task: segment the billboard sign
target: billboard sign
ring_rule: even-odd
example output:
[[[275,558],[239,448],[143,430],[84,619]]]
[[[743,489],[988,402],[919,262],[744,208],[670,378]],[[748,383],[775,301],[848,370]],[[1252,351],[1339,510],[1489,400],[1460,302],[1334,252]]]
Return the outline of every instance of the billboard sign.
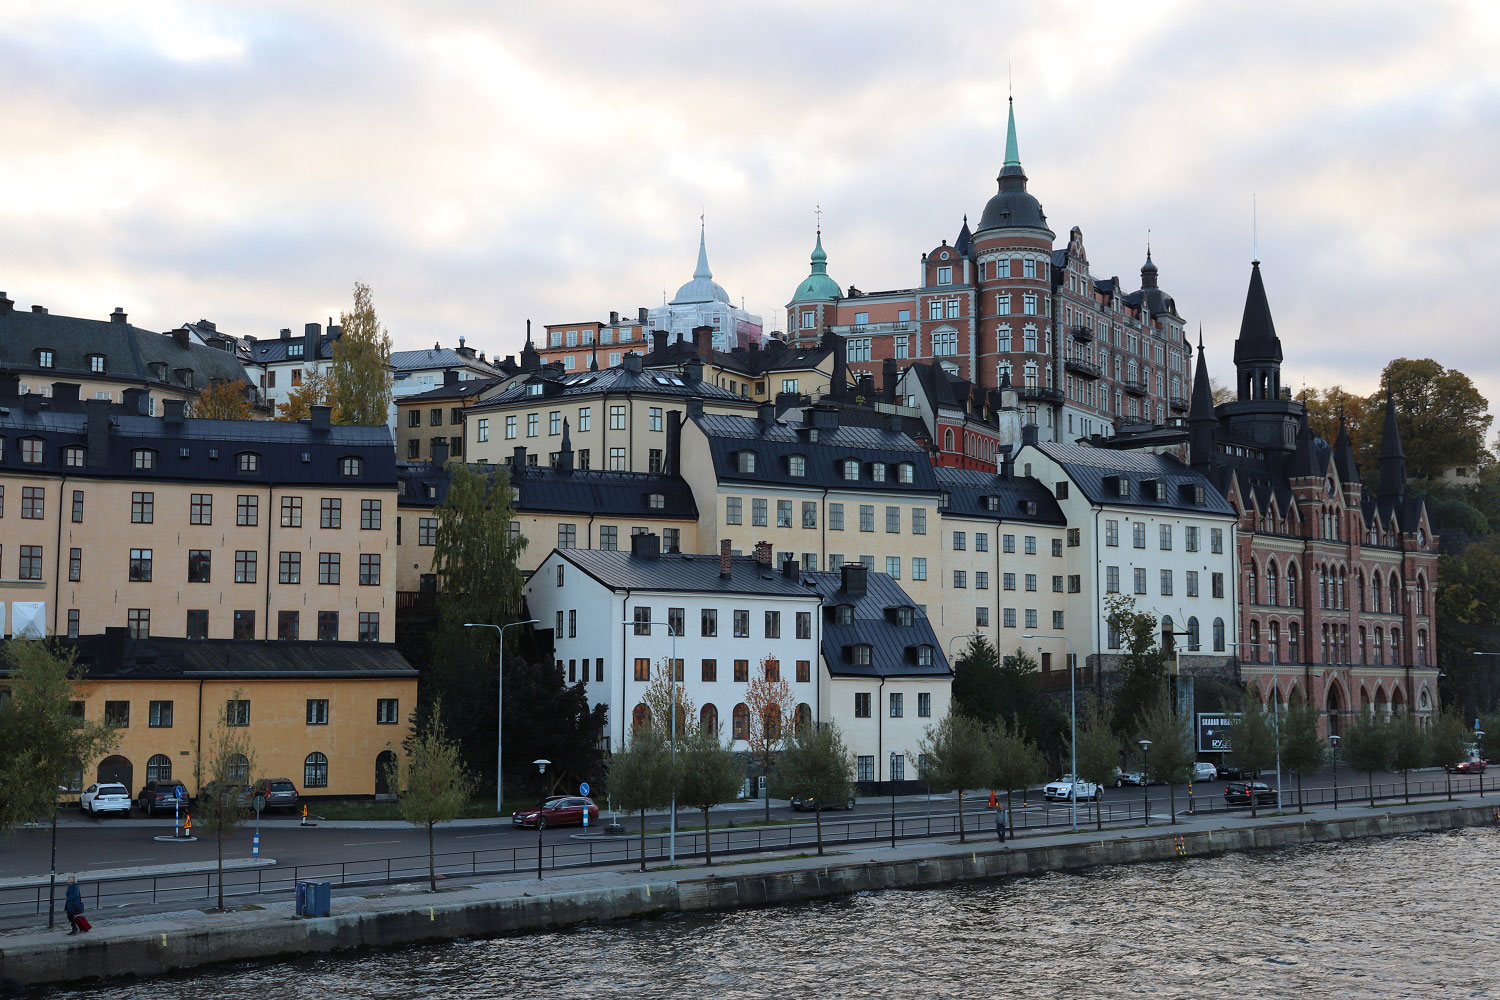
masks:
[[[1239,718],[1240,713],[1201,713],[1197,714],[1197,748],[1199,753],[1226,753],[1231,750],[1230,729],[1233,722]]]

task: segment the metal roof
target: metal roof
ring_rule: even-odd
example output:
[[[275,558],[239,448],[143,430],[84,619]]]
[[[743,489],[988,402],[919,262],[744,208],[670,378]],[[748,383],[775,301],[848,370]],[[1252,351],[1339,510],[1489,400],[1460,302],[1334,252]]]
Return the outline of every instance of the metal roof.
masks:
[[[588,549],[557,549],[552,553],[569,562],[610,590],[645,590],[681,593],[798,597],[815,602],[818,597],[800,579],[759,564],[750,556],[731,556],[731,573],[728,577],[720,576],[720,558],[716,555],[664,553],[655,557],[637,556],[628,551],[604,551]]]
[[[741,396],[704,381],[690,381],[677,374],[656,370],[634,371],[624,365],[597,371],[563,374],[538,372],[529,378],[517,380],[491,397],[470,408],[476,411],[536,401],[586,397],[599,395],[632,393],[680,397],[684,399],[696,397],[711,401],[730,401],[744,405],[751,405]],[[527,387],[536,383],[543,387],[541,395],[529,395]]]
[[[647,519],[697,520],[697,509],[689,485],[680,478],[667,475],[598,470],[575,470],[567,472],[540,465],[525,467],[518,475],[510,465],[468,465],[471,470],[488,475],[504,469],[516,494],[517,512],[615,516]],[[402,506],[437,506],[446,499],[450,479],[446,468],[435,468],[431,462],[398,465]],[[662,497],[659,508],[651,505],[652,495]]]
[[[935,480],[948,498],[943,514],[1007,521],[1062,525],[1066,520],[1052,493],[1035,478],[1006,476],[991,472],[943,467],[934,467]]]
[[[125,629],[62,641],[77,651],[77,662],[89,679],[150,680],[172,678],[274,679],[291,678],[416,678],[418,674],[394,644],[300,641],[193,640],[167,637],[131,638]]]
[[[952,677],[952,670],[928,618],[898,583],[886,574],[866,571],[866,592],[862,595],[852,595],[843,590],[843,574],[839,572],[804,572],[800,574],[805,586],[823,599],[822,654],[831,675],[838,677]],[[853,663],[849,648],[860,643],[871,646],[871,662],[867,665]],[[853,622],[848,625],[836,624],[829,609],[840,605],[853,606]],[[896,625],[888,612],[898,608],[911,608],[913,615],[912,626]],[[926,666],[917,664],[915,650],[922,646],[932,647],[932,663]]]
[[[836,488],[847,490],[866,489],[905,493],[936,493],[939,489],[925,450],[904,432],[868,427],[821,427],[805,423],[766,422],[758,418],[727,415],[703,414],[692,418],[707,437],[719,480]],[[789,457],[805,457],[805,476],[788,481]],[[845,479],[842,463],[850,458],[859,462],[859,479]],[[742,472],[738,455],[744,451],[755,454],[755,472]],[[896,467],[904,462],[912,466],[912,482],[899,482]],[[884,480],[875,480],[870,470],[873,463],[887,465]]]
[[[1041,442],[1028,447],[1034,447],[1061,465],[1078,488],[1090,502],[1103,505],[1135,507],[1233,516],[1233,508],[1209,479],[1172,456],[1126,452],[1078,445]],[[1142,485],[1147,479],[1165,483],[1165,499],[1158,500],[1153,492],[1149,497]],[[1115,477],[1126,480],[1130,485],[1128,497],[1120,497],[1118,489],[1110,490],[1105,480]],[[1199,505],[1184,497],[1183,486],[1203,488],[1204,502]]]
[[[391,352],[389,365],[395,372],[416,371],[428,369],[465,368],[486,372],[496,376],[502,373],[490,363],[479,359],[475,356],[469,356],[451,348],[437,347],[430,349]]]
[[[427,391],[395,397],[395,402],[398,406],[410,403],[460,399],[479,394],[504,382],[506,377],[495,378],[462,379],[454,383],[441,385]]]

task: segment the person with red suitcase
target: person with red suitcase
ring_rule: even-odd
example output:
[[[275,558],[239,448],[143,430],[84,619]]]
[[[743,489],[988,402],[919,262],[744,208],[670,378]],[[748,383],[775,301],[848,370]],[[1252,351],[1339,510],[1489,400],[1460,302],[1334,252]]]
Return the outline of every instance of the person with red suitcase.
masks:
[[[87,919],[83,914],[83,906],[80,888],[77,883],[75,876],[69,875],[67,882],[65,908],[65,912],[72,926],[69,935],[76,934],[81,930],[86,932],[92,928]]]

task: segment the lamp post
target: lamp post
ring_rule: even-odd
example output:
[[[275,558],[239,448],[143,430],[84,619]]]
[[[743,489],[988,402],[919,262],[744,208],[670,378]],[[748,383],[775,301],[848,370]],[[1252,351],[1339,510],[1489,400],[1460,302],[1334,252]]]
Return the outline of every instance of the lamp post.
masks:
[[[956,634],[950,637],[947,644],[948,661],[951,670],[954,662],[953,653],[953,645],[955,641],[965,638],[985,637],[983,633],[974,632]],[[895,782],[891,781],[892,848],[896,848],[895,823]],[[928,801],[928,810],[930,815],[931,807],[931,794],[930,779],[923,778],[927,781]],[[1000,655],[997,648],[997,657]]]
[[[675,754],[677,742],[676,721],[678,696],[677,691],[677,675],[678,663],[676,655],[676,644],[678,633],[671,624],[647,619],[628,619],[621,624],[638,626],[643,625],[648,627],[660,625],[666,628],[671,638],[671,657],[668,670],[669,676],[670,705],[669,712],[669,731],[670,749],[673,771],[675,776]],[[671,799],[671,811],[669,817],[669,864],[675,867],[676,798],[674,781]]]
[[[1338,809],[1338,785],[1337,781],[1338,773],[1338,747],[1342,738],[1337,734],[1330,734],[1329,739],[1332,750],[1333,776],[1334,804],[1335,811]]]
[[[506,629],[520,625],[538,624],[540,620],[533,619],[499,625],[487,623],[465,623],[464,627],[479,627],[496,629],[498,635],[499,647],[497,657],[497,755],[496,800],[497,814],[503,814],[503,762],[502,758],[503,692],[503,672],[504,634]]]
[[[1482,766],[1479,772],[1479,794],[1481,798],[1484,797],[1484,788],[1483,784],[1484,778],[1484,771]],[[1475,734],[1476,740],[1480,741],[1482,750],[1482,741],[1485,734],[1483,730],[1479,729],[1476,725]]]
[[[1149,827],[1149,781],[1150,777],[1148,765],[1148,755],[1152,742],[1147,739],[1142,739],[1137,742],[1141,750],[1143,759],[1142,780],[1144,807],[1143,806],[1144,825]]]
[[[1279,734],[1279,702],[1280,698],[1277,650],[1273,645],[1271,651],[1272,681],[1273,688],[1271,701],[1273,710],[1273,733],[1275,745],[1275,752],[1277,783],[1276,791],[1278,812],[1282,811],[1282,791],[1281,752]],[[1237,648],[1241,646],[1258,647],[1263,644],[1259,642],[1234,642],[1227,644]]]
[[[1077,791],[1079,778],[1077,772],[1076,745],[1077,726],[1076,707],[1076,658],[1072,642],[1066,635],[1054,636],[1042,636],[1035,634],[1023,634],[1021,638],[1038,640],[1060,638],[1065,642],[1068,653],[1068,665],[1070,681],[1070,715],[1071,735],[1070,739],[1071,769],[1070,799],[1072,832],[1076,833],[1078,828],[1077,819]]]
[[[546,798],[544,785],[543,792],[543,805],[538,807],[537,822],[538,845],[537,850],[537,875],[539,882],[543,876],[543,831],[545,827],[545,818],[543,814]],[[538,769],[539,775],[545,775],[546,769],[551,762],[546,759],[537,759],[532,762]]]

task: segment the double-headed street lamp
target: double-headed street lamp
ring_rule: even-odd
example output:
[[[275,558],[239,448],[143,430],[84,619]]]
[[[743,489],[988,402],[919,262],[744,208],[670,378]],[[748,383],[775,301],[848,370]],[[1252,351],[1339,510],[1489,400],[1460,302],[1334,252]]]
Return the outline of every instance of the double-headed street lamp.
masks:
[[[1341,738],[1337,733],[1329,735],[1329,740],[1332,750],[1333,776],[1334,804],[1334,808],[1338,809],[1338,785],[1337,781],[1338,773],[1338,749]]]
[[[675,777],[675,754],[677,742],[676,721],[678,696],[677,691],[677,681],[678,661],[676,655],[676,643],[679,633],[669,622],[654,621],[647,619],[632,619],[621,622],[623,625],[646,626],[649,630],[651,626],[660,625],[666,628],[671,638],[671,659],[669,663],[669,688],[671,705],[669,711],[669,730],[670,748],[673,772]],[[671,812],[669,818],[669,863],[675,867],[676,799],[676,789],[674,780],[671,799]]]
[[[1023,634],[1021,638],[1038,640],[1049,639],[1061,639],[1065,642],[1068,653],[1068,665],[1070,681],[1070,708],[1071,730],[1070,748],[1071,756],[1071,778],[1070,795],[1072,832],[1076,833],[1078,829],[1077,816],[1077,797],[1079,777],[1077,771],[1076,744],[1077,730],[1076,703],[1076,659],[1072,642],[1066,635],[1046,636],[1035,634]]]
[[[1145,825],[1149,827],[1149,786],[1150,776],[1148,762],[1148,753],[1153,741],[1143,738],[1137,742],[1142,752],[1142,779],[1141,783],[1144,791],[1143,797],[1144,801],[1143,815]]]
[[[502,747],[503,699],[503,674],[504,634],[506,629],[522,625],[539,624],[539,620],[533,619],[500,625],[485,623],[465,623],[463,627],[481,627],[494,629],[498,632],[499,644],[497,667],[497,755],[496,800],[497,814],[503,814],[503,770]]]
[[[537,860],[537,875],[540,882],[543,876],[543,834],[546,824],[543,808],[539,805],[536,822],[538,837]],[[532,762],[538,769],[538,773],[544,776],[547,768],[552,761],[545,759],[537,759]],[[545,783],[543,789],[543,805],[546,800]],[[585,816],[588,810],[585,806]]]

